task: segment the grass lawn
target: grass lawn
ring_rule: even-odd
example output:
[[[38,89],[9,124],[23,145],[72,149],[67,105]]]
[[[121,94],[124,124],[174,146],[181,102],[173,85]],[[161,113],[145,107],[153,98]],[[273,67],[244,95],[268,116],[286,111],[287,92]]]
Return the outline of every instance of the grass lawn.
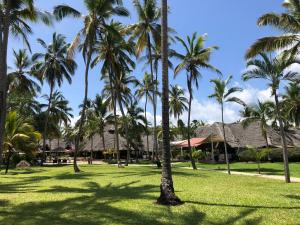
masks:
[[[283,167],[283,163],[261,163],[261,172],[262,174],[275,175],[284,175]],[[236,163],[231,163],[231,169],[234,171],[244,172],[251,173],[257,173],[257,164],[255,163],[245,163],[240,162]],[[215,164],[197,163],[197,166],[200,168],[212,169],[221,170],[227,170],[227,168],[226,164]],[[300,177],[300,163],[290,163],[290,169],[292,178],[293,177]],[[173,166],[178,167],[188,167],[192,165],[188,162],[184,162],[186,163],[177,163]]]
[[[174,180],[176,191],[179,197],[187,203],[177,207],[166,207],[153,204],[159,194],[160,171],[154,167],[134,166],[120,169],[110,165],[100,165],[88,166],[80,166],[84,172],[79,174],[72,174],[72,166],[33,168],[26,170],[13,170],[7,175],[3,175],[3,169],[0,173],[0,225],[55,225],[59,224],[70,225],[76,224],[80,225],[121,224],[168,224],[181,225],[200,224],[217,225],[240,224],[270,224],[275,225],[280,224],[285,225],[300,224],[300,184],[285,184],[281,181],[252,177],[231,175],[210,171],[194,171],[181,168],[174,168]]]

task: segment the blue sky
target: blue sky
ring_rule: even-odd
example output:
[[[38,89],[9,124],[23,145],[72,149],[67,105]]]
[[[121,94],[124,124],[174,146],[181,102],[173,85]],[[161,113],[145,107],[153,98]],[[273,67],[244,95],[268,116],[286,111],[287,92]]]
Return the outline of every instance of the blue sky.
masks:
[[[226,75],[233,74],[235,83],[240,85],[246,90],[239,95],[247,102],[254,102],[257,97],[264,99],[269,98],[269,93],[266,89],[266,84],[262,81],[252,81],[245,84],[241,80],[241,73],[245,68],[245,62],[244,57],[246,49],[256,40],[261,37],[277,34],[280,32],[270,28],[259,28],[256,24],[257,18],[263,14],[271,11],[278,12],[282,11],[281,0],[189,0],[169,0],[170,10],[169,25],[176,30],[178,36],[185,37],[196,31],[199,35],[206,33],[208,34],[206,46],[216,45],[221,48],[214,53],[211,60],[211,64],[218,68]],[[201,119],[211,122],[220,120],[220,111],[216,103],[206,97],[212,93],[212,86],[208,80],[217,76],[217,75],[208,71],[202,71],[203,76],[200,82],[200,88],[194,91],[195,99],[193,103],[193,108],[192,115],[193,119]],[[77,19],[67,19],[49,28],[43,25],[32,25],[34,33],[30,38],[33,53],[42,51],[35,39],[41,38],[47,42],[50,42],[53,31],[66,36],[68,41],[71,41],[82,26],[82,22]],[[74,75],[72,85],[65,83],[60,89],[66,98],[70,101],[70,105],[73,109],[73,115],[78,116],[78,106],[81,102],[83,98],[84,64],[79,53],[76,58],[78,65],[78,69]],[[36,0],[37,7],[44,10],[52,11],[53,7],[58,4],[69,4],[83,13],[87,12],[86,11],[82,0],[53,0],[49,1],[41,0]],[[99,67],[91,71],[89,81],[90,81],[89,96],[92,99],[96,94],[101,92],[103,86],[100,80],[100,76]],[[137,19],[135,11],[132,4],[132,0],[124,0],[124,4],[129,10],[131,14],[130,18],[119,18],[120,21],[126,24],[135,23]],[[238,119],[238,112],[239,108],[237,106],[227,105],[225,112],[227,122],[233,122]],[[22,41],[10,38],[10,49],[8,59],[8,64],[12,66],[12,48],[17,49],[24,48]],[[175,80],[173,77],[173,72],[170,70],[170,82],[186,88],[185,81],[185,73],[180,74]],[[141,79],[145,71],[143,71],[143,65],[139,64],[133,74],[139,79]],[[42,92],[44,94],[49,92],[48,84],[44,84]],[[179,52],[183,49],[177,44],[171,47]],[[149,106],[149,118],[153,112]],[[178,62],[174,61],[175,66]]]

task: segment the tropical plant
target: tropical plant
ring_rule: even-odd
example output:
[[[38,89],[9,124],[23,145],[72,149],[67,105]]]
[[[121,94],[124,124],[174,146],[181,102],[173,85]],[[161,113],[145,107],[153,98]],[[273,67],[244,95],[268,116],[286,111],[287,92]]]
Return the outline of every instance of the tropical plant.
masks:
[[[258,103],[254,105],[245,106],[244,110],[241,113],[242,118],[243,116],[242,124],[244,128],[249,127],[253,122],[258,121],[260,122],[260,126],[261,132],[264,138],[266,143],[266,147],[269,148],[269,145],[267,132],[268,128],[268,124],[272,118],[274,106],[274,103],[270,101],[262,102],[258,99]]]
[[[162,42],[162,125],[163,135],[162,157],[163,161],[162,168],[162,173],[160,189],[160,195],[157,201],[158,204],[167,205],[177,205],[182,204],[181,200],[175,195],[175,192],[173,182],[171,164],[171,157],[169,129],[169,85],[168,62],[168,4],[167,0],[162,0],[162,35],[162,39],[161,44]]]
[[[180,118],[180,115],[182,115],[184,111],[188,110],[187,103],[188,105],[188,100],[185,96],[184,94],[184,90],[177,85],[173,86],[171,84],[170,93],[170,114],[174,116],[177,120],[177,122]]]
[[[152,81],[151,74],[145,73],[142,82],[139,82],[137,86],[138,90],[136,92],[136,96],[138,100],[139,100],[144,97],[145,99],[144,111],[146,122],[146,137],[147,147],[146,145],[148,159],[150,160],[149,145],[149,132],[148,128],[147,109],[148,101],[153,102],[153,96],[152,92],[154,92],[154,84]]]
[[[111,17],[116,16],[128,16],[129,12],[122,6],[122,0],[85,0],[84,2],[88,12],[87,15],[83,15],[78,11],[66,5],[60,5],[54,8],[54,15],[60,20],[67,16],[79,17],[83,17],[84,27],[79,31],[74,40],[70,48],[69,52],[72,57],[75,51],[79,46],[79,50],[81,50],[85,64],[85,88],[83,106],[83,111],[79,123],[78,135],[76,139],[75,145],[74,164],[74,172],[80,172],[80,171],[77,165],[77,153],[79,150],[80,139],[82,131],[85,116],[85,112],[86,104],[88,96],[88,78],[89,72],[92,62],[92,57],[95,52],[94,47],[101,37],[105,32],[114,32],[113,27],[108,27],[107,22]]]
[[[13,111],[12,111],[8,113],[5,125],[6,132],[5,130],[4,148],[7,152],[6,166],[6,170],[5,173],[7,173],[9,167],[10,159],[13,153],[17,151],[20,152],[36,150],[38,148],[38,144],[37,144],[41,136],[39,132],[35,131],[34,127],[26,120],[24,118],[20,117],[19,117],[17,113]]]
[[[0,109],[1,107],[0,116],[0,161],[2,161],[3,142],[4,138],[7,110],[6,106],[7,100],[7,84],[8,80],[7,73],[7,52],[9,41],[9,36],[21,37],[26,45],[30,49],[28,37],[32,32],[30,25],[26,22],[37,22],[41,21],[48,25],[52,24],[51,23],[51,17],[49,13],[40,11],[36,8],[34,4],[34,0],[8,0],[4,1],[0,1],[0,13],[1,17],[0,36],[0,102]]]
[[[257,170],[259,174],[261,174],[261,170],[260,165],[261,161],[269,155],[270,150],[268,149],[262,149],[254,148],[251,146],[247,146],[247,149],[244,151],[240,153],[243,154],[250,154],[251,158],[255,159],[255,160],[257,164]]]
[[[48,46],[44,40],[40,39],[37,40],[40,45],[42,46],[45,51],[44,53],[37,53],[33,55],[33,61],[38,61],[33,65],[33,70],[37,72],[34,73],[40,74],[40,78],[43,82],[45,81],[49,84],[50,90],[48,101],[48,104],[46,112],[45,123],[43,135],[43,152],[45,151],[48,128],[49,117],[54,93],[54,90],[56,86],[60,87],[65,79],[71,84],[72,79],[72,75],[74,75],[77,65],[75,61],[67,57],[67,52],[70,45],[65,41],[65,37],[59,34],[54,33],[52,36],[52,41]],[[45,157],[45,153],[43,153],[42,163]]]
[[[283,34],[278,36],[265,37],[258,40],[250,47],[246,54],[246,56],[248,59],[256,56],[263,52],[271,52],[276,50],[287,49],[291,49],[290,53],[295,54],[299,53],[300,43],[300,38],[299,34],[300,30],[300,0],[284,0],[283,7],[287,10],[283,13],[269,13],[265,14],[259,18],[257,22],[259,26],[265,26],[269,25],[283,31]]]
[[[280,107],[278,92],[278,90],[282,81],[293,81],[299,75],[297,72],[289,71],[291,65],[299,64],[299,61],[296,56],[292,56],[286,53],[287,52],[283,52],[275,57],[269,56],[265,53],[260,53],[260,58],[249,60],[247,64],[248,69],[244,73],[242,78],[246,81],[252,79],[263,79],[268,81],[268,85],[271,89],[271,93],[275,100],[275,110],[280,129],[282,145],[283,150],[283,154],[285,173],[285,179],[288,184],[290,181],[290,176],[288,160],[288,152],[285,135],[283,121],[282,107]]]
[[[243,101],[236,97],[232,97],[232,95],[238,92],[242,92],[242,89],[238,87],[229,87],[230,84],[232,80],[233,76],[230,76],[226,79],[220,78],[216,79],[212,79],[211,81],[214,85],[214,93],[208,97],[210,98],[214,98],[219,103],[221,107],[221,111],[223,136],[224,142],[225,156],[227,167],[228,174],[231,174],[230,169],[230,165],[228,155],[225,126],[224,121],[224,104],[228,102],[234,102],[242,105],[246,105]]]
[[[159,22],[161,17],[161,13],[157,5],[157,0],[144,0],[143,4],[138,0],[132,0],[138,15],[138,22],[130,27],[133,31],[132,35],[132,39],[137,40],[136,45],[136,55],[139,57],[146,48],[148,52],[148,60],[150,68],[151,79],[153,84],[158,82],[155,82],[154,74],[153,61],[152,46],[156,45],[160,47],[161,37],[161,26]],[[161,167],[161,164],[159,160],[158,154],[157,131],[157,121],[156,117],[157,111],[157,105],[156,96],[157,88],[154,89],[156,90],[152,92],[154,120],[153,135],[153,148],[156,154],[155,155],[158,167]]]
[[[19,94],[36,96],[41,90],[41,89],[40,85],[36,82],[37,76],[31,70],[32,62],[28,55],[27,54],[26,50],[19,50],[17,53],[14,49],[13,51],[14,59],[14,65],[15,69],[11,72],[8,75],[8,94],[14,92],[19,92]]]
[[[300,127],[300,87],[299,83],[295,82],[293,82],[288,85],[290,86],[285,87],[285,93],[283,96],[283,105],[285,109],[286,107],[287,114],[290,121],[292,123],[297,127]]]
[[[175,69],[175,78],[181,71],[186,70],[187,74],[186,79],[187,77],[187,84],[189,93],[188,116],[188,146],[190,157],[192,163],[193,169],[197,169],[194,159],[192,157],[192,151],[190,141],[191,137],[190,121],[191,123],[191,111],[193,96],[193,84],[195,84],[196,88],[199,88],[199,80],[201,76],[200,69],[209,69],[218,73],[220,73],[220,71],[211,65],[209,64],[210,56],[214,50],[219,48],[215,46],[204,48],[205,38],[206,40],[206,35],[201,36],[197,37],[197,33],[193,33],[192,37],[187,37],[187,43],[181,37],[176,37],[177,41],[184,47],[185,51],[183,54],[176,52],[172,54],[181,61]]]

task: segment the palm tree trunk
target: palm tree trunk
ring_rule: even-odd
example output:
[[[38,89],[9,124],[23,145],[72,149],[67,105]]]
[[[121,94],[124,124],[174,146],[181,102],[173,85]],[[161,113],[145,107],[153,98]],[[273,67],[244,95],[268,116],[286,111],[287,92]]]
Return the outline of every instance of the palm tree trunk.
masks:
[[[112,75],[113,77],[112,71],[112,67],[109,75],[109,79],[111,94],[112,103],[113,107],[114,120],[115,134],[115,141],[117,152],[117,163],[119,168],[121,166],[120,157],[119,140],[118,123],[117,119],[116,102],[116,94],[114,89],[113,88],[113,84]]]
[[[167,0],[162,0],[162,67],[163,73],[162,71],[163,76],[162,81],[163,88],[162,93],[162,119],[163,141],[163,151],[162,158],[163,156],[162,175],[160,189],[160,196],[157,200],[157,204],[170,205],[177,205],[182,203],[181,201],[175,194],[173,183],[171,166],[170,153],[170,146],[169,113],[169,89],[168,66],[168,36],[167,13],[168,9],[167,4]]]
[[[125,121],[125,133],[127,145],[127,153],[126,164],[125,164],[127,167],[130,161],[130,147],[129,138],[128,129],[128,125]],[[125,115],[123,107],[120,96],[118,96],[118,102],[122,116],[125,120],[126,119],[126,115]]]
[[[85,71],[85,87],[84,96],[83,107],[79,123],[78,133],[76,138],[75,141],[75,148],[73,164],[75,173],[79,173],[80,171],[80,170],[77,164],[77,155],[79,150],[80,144],[81,135],[84,122],[85,118],[86,109],[88,94],[88,81],[89,71],[91,59],[91,51],[90,49],[87,57],[87,61]]]
[[[155,150],[155,158],[157,165],[158,168],[162,167],[159,159],[158,148],[157,129],[157,124],[156,115],[157,111],[156,100],[156,94],[157,94],[154,89],[153,92],[153,106],[154,120],[153,139],[153,154]],[[148,33],[147,38],[149,55],[150,69],[152,82],[154,85],[154,78],[153,61],[151,43],[150,36]],[[156,87],[156,84],[155,85]]]
[[[10,163],[10,159],[12,154],[11,151],[12,150],[10,146],[9,149],[7,158],[6,167],[5,174],[9,173],[8,172],[9,167]]]
[[[48,107],[46,113],[44,129],[43,136],[43,147],[42,149],[43,151],[41,163],[41,165],[42,167],[45,159],[46,161],[46,153],[45,155],[46,147],[46,141],[48,134],[48,126],[50,114],[50,110],[52,102],[54,87],[51,83],[50,87],[50,91],[48,103]]]
[[[107,151],[106,150],[106,148],[105,141],[104,132],[101,133],[103,148],[103,152]]]
[[[191,119],[191,114],[192,100],[193,96],[192,95],[192,86],[191,81],[188,77],[187,79],[189,94],[190,95],[189,98],[188,117],[188,129],[187,133],[188,139],[188,146],[189,154],[192,166],[194,170],[198,170],[197,169],[195,162],[195,161],[192,156],[192,150],[190,141],[191,137],[190,125]]]
[[[227,171],[229,175],[231,174],[230,165],[228,156],[227,143],[226,138],[226,134],[224,120],[224,108],[223,103],[221,103],[222,123],[223,136],[224,140],[224,142],[225,156],[227,167]]]
[[[5,133],[5,125],[7,110],[7,49],[8,45],[9,29],[9,19],[6,17],[4,17],[2,26],[1,26],[0,30],[1,34],[0,49],[0,110],[0,163],[1,165],[2,161],[2,156],[4,149],[4,145],[3,145]]]
[[[283,124],[281,114],[279,107],[279,102],[278,97],[276,92],[276,90],[274,94],[275,98],[276,112],[278,121],[279,121],[280,130],[282,146],[283,150],[283,157],[284,165],[285,177],[285,181],[286,183],[290,183],[291,182],[290,178],[289,163],[288,156],[288,152],[286,140]]]
[[[93,135],[91,138],[91,146],[90,159],[90,164],[93,164]]]
[[[146,98],[145,105],[144,110],[145,108],[145,113],[144,111],[146,122],[146,134],[147,150],[147,156],[150,161],[149,145],[149,140],[148,127],[147,112],[147,110],[148,96],[146,93]]]

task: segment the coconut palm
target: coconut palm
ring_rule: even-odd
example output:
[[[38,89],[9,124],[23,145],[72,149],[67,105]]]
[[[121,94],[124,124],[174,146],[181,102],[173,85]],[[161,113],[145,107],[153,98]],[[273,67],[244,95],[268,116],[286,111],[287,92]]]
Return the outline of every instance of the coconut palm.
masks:
[[[238,87],[233,87],[229,88],[229,86],[232,80],[233,76],[230,76],[226,79],[220,78],[216,79],[212,79],[211,81],[214,85],[214,93],[208,97],[213,98],[219,103],[221,107],[222,125],[225,153],[225,157],[227,165],[227,170],[229,175],[230,173],[230,166],[229,162],[227,146],[226,135],[224,120],[224,107],[225,103],[229,102],[233,102],[244,105],[243,101],[236,97],[232,97],[232,95],[242,91],[242,89]]]
[[[263,102],[259,101],[258,102],[258,103],[254,105],[250,105],[245,107],[243,111],[242,110],[241,115],[243,118],[242,123],[244,128],[248,127],[250,124],[256,121],[260,121],[260,126],[261,132],[266,142],[266,147],[269,148],[268,135],[267,136],[268,123],[272,117],[273,112],[271,111],[274,107],[274,103],[270,101]]]
[[[181,71],[186,70],[187,74],[187,83],[189,94],[188,117],[188,142],[190,158],[192,163],[193,169],[197,169],[194,159],[192,157],[192,151],[190,141],[190,137],[191,133],[190,129],[191,115],[191,111],[193,96],[193,84],[195,84],[196,88],[199,88],[199,80],[201,76],[200,69],[209,69],[216,72],[221,73],[216,68],[209,64],[210,56],[214,50],[219,48],[215,46],[204,48],[205,38],[206,40],[206,35],[201,36],[197,37],[197,33],[193,33],[192,37],[187,37],[187,43],[181,37],[176,37],[177,41],[184,47],[185,51],[183,54],[176,52],[172,54],[181,61],[175,69],[175,78]]]
[[[150,160],[149,145],[149,132],[148,128],[147,109],[148,101],[153,102],[153,94],[152,94],[154,91],[154,84],[152,81],[151,74],[145,73],[142,82],[139,82],[137,87],[138,89],[136,93],[137,99],[139,100],[144,97],[145,99],[144,111],[146,122],[146,137],[147,147],[146,145],[147,151],[147,155],[149,160]]]
[[[0,109],[1,107],[0,116],[0,162],[2,159],[3,142],[5,130],[6,115],[7,113],[6,107],[7,97],[7,67],[7,52],[9,41],[9,36],[21,37],[26,45],[30,48],[28,37],[32,32],[29,22],[37,22],[42,21],[46,24],[50,25],[51,21],[50,14],[46,12],[43,12],[37,9],[34,4],[34,0],[11,0],[7,1],[0,1],[1,26],[0,29]]]
[[[44,53],[37,53],[33,55],[33,61],[38,61],[34,64],[33,69],[36,73],[40,75],[40,79],[48,83],[50,90],[48,101],[48,107],[46,113],[45,123],[43,135],[43,151],[45,151],[48,127],[47,127],[49,119],[50,112],[55,86],[61,87],[64,80],[67,80],[70,84],[72,80],[72,75],[74,75],[77,65],[75,61],[67,57],[67,52],[70,45],[65,41],[65,37],[59,34],[54,33],[52,36],[52,41],[48,46],[45,41],[41,39],[38,39],[38,42],[45,51]]]
[[[292,48],[293,54],[299,52],[300,44],[300,38],[299,34],[300,30],[300,0],[284,0],[283,7],[287,10],[283,13],[268,13],[260,17],[257,22],[259,26],[265,26],[269,25],[283,31],[283,34],[278,36],[266,37],[262,38],[257,41],[251,46],[247,52],[246,57],[251,58],[256,56],[262,52],[271,52],[276,50],[288,48]]]
[[[173,86],[174,85],[171,85],[170,94],[170,114],[173,115],[179,122],[180,116],[181,115],[182,115],[184,111],[188,110],[187,103],[188,105],[188,100],[185,96],[184,94],[184,90],[177,85]]]
[[[162,37],[161,41],[162,45],[162,120],[163,140],[162,157],[163,161],[162,168],[162,173],[160,189],[160,195],[157,201],[158,204],[169,205],[178,205],[182,203],[180,199],[175,195],[175,193],[172,176],[171,161],[170,139],[169,112],[169,85],[168,62],[168,4],[167,0],[162,0]]]
[[[106,97],[110,100],[110,105],[114,113],[117,154],[118,163],[120,166],[119,147],[118,123],[117,118],[117,104],[119,104],[120,109],[123,116],[124,116],[123,103],[131,96],[130,93],[131,91],[127,85],[133,82],[134,78],[127,75],[135,66],[135,62],[131,58],[134,52],[134,45],[132,41],[126,41],[125,38],[127,34],[127,29],[118,22],[112,22],[108,25],[116,32],[113,32],[109,29],[103,34],[101,39],[95,47],[97,54],[95,59],[92,63],[92,67],[103,61],[101,72],[102,76],[106,83],[104,93]],[[129,157],[129,150],[127,153],[127,162]]]
[[[161,26],[159,22],[161,17],[161,13],[157,5],[157,0],[144,0],[143,4],[138,0],[132,0],[138,15],[138,22],[129,28],[133,29],[132,39],[137,40],[136,47],[136,55],[139,57],[146,48],[148,52],[148,60],[150,68],[150,72],[152,81],[152,83],[156,83],[153,81],[155,80],[154,75],[152,47],[155,45],[160,46],[161,36]],[[158,167],[160,167],[160,164],[158,156],[157,130],[157,126],[156,115],[157,111],[156,98],[156,94],[157,93],[153,92],[153,111],[154,115],[153,142],[153,147],[156,153],[156,158]]]
[[[74,162],[74,172],[80,172],[80,171],[77,165],[77,153],[79,150],[80,139],[85,116],[85,109],[86,103],[88,96],[88,76],[92,61],[92,57],[95,52],[94,46],[99,39],[103,32],[107,32],[107,22],[111,17],[116,16],[128,16],[129,12],[122,6],[122,0],[85,0],[84,2],[88,12],[87,15],[83,15],[78,11],[66,5],[60,5],[54,8],[54,15],[60,20],[67,16],[83,17],[84,26],[78,33],[70,49],[70,55],[73,55],[74,51],[79,47],[82,53],[85,63],[85,89],[84,96],[83,111],[79,123],[78,135],[76,139],[75,147]],[[112,26],[110,30],[112,33]]]
[[[31,70],[32,62],[27,53],[25,49],[17,51],[13,50],[14,61],[14,65],[15,69],[11,72],[8,75],[8,94],[14,92],[18,92],[23,94],[21,95],[26,95],[26,94],[30,95],[35,96],[41,91],[41,89],[40,85],[36,82],[37,76],[35,76]]]
[[[285,87],[285,93],[283,96],[283,105],[285,109],[286,107],[287,114],[289,119],[296,127],[300,127],[300,87],[299,83],[293,82],[294,83],[290,83],[289,86]]]
[[[290,181],[290,176],[288,160],[288,153],[285,134],[284,129],[283,120],[282,107],[280,107],[278,90],[282,81],[288,80],[289,81],[293,81],[299,75],[297,72],[289,71],[290,66],[293,65],[299,64],[299,60],[295,56],[291,56],[285,52],[284,52],[274,57],[269,56],[265,53],[261,53],[259,58],[248,61],[247,66],[248,68],[243,75],[243,79],[246,81],[252,79],[263,79],[268,81],[268,85],[271,89],[272,96],[274,96],[275,102],[275,106],[276,117],[278,121],[280,129],[282,145],[283,150],[283,154],[285,173],[285,179],[288,184]]]
[[[7,118],[5,125],[5,130],[6,128],[5,135],[4,144],[4,148],[7,152],[6,166],[6,170],[5,173],[9,172],[8,171],[10,159],[14,151],[25,151],[32,150],[35,148],[37,148],[37,144],[41,136],[39,132],[35,131],[34,127],[26,120],[24,120],[24,118],[18,116],[18,114],[14,111],[12,111],[8,113]]]

